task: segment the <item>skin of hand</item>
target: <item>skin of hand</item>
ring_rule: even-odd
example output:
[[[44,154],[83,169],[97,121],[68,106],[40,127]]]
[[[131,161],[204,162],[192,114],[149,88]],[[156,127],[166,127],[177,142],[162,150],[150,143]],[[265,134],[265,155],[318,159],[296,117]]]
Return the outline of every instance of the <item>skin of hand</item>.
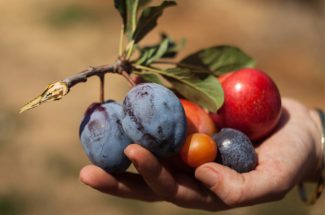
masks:
[[[159,161],[147,150],[137,144],[129,145],[125,150],[125,154],[133,163],[139,174],[127,172],[117,175],[111,175],[93,165],[85,166],[80,173],[80,181],[93,188],[105,193],[121,197],[147,201],[168,201],[182,207],[216,211],[266,202],[280,200],[300,181],[315,181],[320,173],[322,156],[321,137],[321,127],[318,114],[293,99],[283,99],[283,113],[278,126],[272,135],[256,147],[258,162],[256,169],[247,173],[240,174],[229,168],[216,163],[207,163],[200,166],[192,172],[177,171]]]

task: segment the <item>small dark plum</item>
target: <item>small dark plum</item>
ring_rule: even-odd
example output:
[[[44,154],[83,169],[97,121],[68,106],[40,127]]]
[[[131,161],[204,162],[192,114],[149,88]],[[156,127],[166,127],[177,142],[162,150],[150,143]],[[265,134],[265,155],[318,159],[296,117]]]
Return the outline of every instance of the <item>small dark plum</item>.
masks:
[[[245,134],[240,131],[230,128],[222,128],[221,131],[213,135],[213,140],[217,143],[218,149],[217,162],[229,167],[235,170],[240,173],[248,172],[256,168],[257,162],[257,156],[255,150],[251,141]]]
[[[129,159],[124,154],[124,150],[132,141],[125,133],[122,127],[121,121],[122,111],[122,105],[114,101],[110,100],[102,104],[98,103],[92,104],[87,110],[81,123],[79,134],[82,146],[86,154],[92,163],[100,167],[110,173],[118,173],[122,172],[128,168],[130,164]]]
[[[127,135],[135,142],[146,148],[160,158],[171,156],[177,154],[184,143],[186,132],[186,119],[184,111],[179,99],[172,91],[161,85],[153,83],[144,83],[136,86],[129,91],[123,102],[123,109],[124,115],[122,121],[123,128]]]

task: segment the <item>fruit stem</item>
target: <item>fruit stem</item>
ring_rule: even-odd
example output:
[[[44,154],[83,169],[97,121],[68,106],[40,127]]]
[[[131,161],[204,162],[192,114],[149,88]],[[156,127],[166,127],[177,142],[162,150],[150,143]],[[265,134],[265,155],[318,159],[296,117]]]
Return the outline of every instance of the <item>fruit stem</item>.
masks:
[[[105,99],[105,75],[103,74],[101,75],[99,75],[100,81],[100,102],[103,103]]]
[[[136,84],[132,79],[129,74],[125,71],[122,71],[120,74],[129,82],[132,87],[134,87]]]

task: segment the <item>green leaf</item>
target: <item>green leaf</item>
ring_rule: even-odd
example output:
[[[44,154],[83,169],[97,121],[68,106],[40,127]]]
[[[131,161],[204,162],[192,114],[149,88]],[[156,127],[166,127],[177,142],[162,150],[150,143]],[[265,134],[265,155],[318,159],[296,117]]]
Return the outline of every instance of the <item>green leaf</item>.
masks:
[[[205,70],[214,75],[219,75],[236,70],[243,68],[253,68],[255,65],[255,61],[241,50],[239,48],[231,46],[216,46],[210,48],[204,49],[192,54],[180,61],[180,66],[189,67],[201,68],[201,70]]]
[[[198,104],[212,112],[216,112],[222,105],[224,101],[224,97],[222,88],[219,82],[215,76],[211,75],[207,75],[201,74],[199,75],[192,72],[183,68],[176,68],[172,69],[165,70],[174,77],[167,78],[170,82],[175,90],[183,96],[189,100]]]
[[[155,46],[149,47],[147,47],[141,50],[141,57],[137,62],[137,64],[145,65],[149,65],[150,64],[154,61],[161,58],[167,51],[168,47],[168,39],[164,39],[161,43]]]
[[[172,41],[169,45],[168,52],[162,57],[167,58],[172,58],[176,56],[180,50],[181,50],[185,47],[186,43],[186,39],[184,38],[183,38],[178,42],[176,43]]]
[[[161,58],[174,58],[178,53],[178,52],[184,48],[186,43],[186,39],[182,38],[180,41],[176,42],[169,37],[165,34],[162,34],[161,36],[162,40],[164,39],[168,39],[168,48],[167,50]]]
[[[175,6],[176,4],[175,0],[166,0],[160,5],[146,8],[143,10],[138,22],[138,24],[134,33],[133,38],[135,41],[135,43],[138,43],[144,36],[153,29],[154,29],[157,24],[157,21],[159,17],[163,14],[164,9],[168,7]]]
[[[163,35],[162,33],[160,42],[156,45],[139,48],[140,52],[140,56],[138,60],[137,59],[136,64],[141,65],[149,65],[155,61],[160,59],[163,58],[168,58],[175,57],[179,50],[183,48],[184,44],[184,40],[182,40],[178,43],[174,42],[171,38],[164,34]]]
[[[193,73],[190,69],[184,68],[170,68],[172,69],[160,70],[151,70],[144,73],[154,74],[158,74],[162,76],[169,82],[176,91],[187,99],[198,104],[212,112],[216,112],[222,105],[224,101],[224,96],[222,88],[218,80],[214,75]]]
[[[137,14],[139,3],[139,1],[143,2],[141,3],[146,3],[140,0],[114,0],[114,3],[115,7],[119,12],[123,20],[124,32],[129,40],[131,40],[134,32],[136,28],[137,24]]]
[[[124,0],[114,0],[114,5],[115,7],[119,12],[122,18],[124,26],[125,26],[126,20],[126,1]]]

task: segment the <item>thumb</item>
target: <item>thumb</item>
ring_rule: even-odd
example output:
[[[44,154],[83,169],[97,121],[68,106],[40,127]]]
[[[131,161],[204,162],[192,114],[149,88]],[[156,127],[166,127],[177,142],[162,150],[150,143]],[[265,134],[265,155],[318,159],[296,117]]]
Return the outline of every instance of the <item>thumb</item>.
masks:
[[[243,203],[244,199],[243,200],[245,189],[244,182],[245,184],[245,179],[242,174],[240,174],[233,170],[229,168],[216,163],[207,163],[200,166],[196,169],[195,173],[195,177],[200,181],[208,188],[217,196],[227,205],[231,207],[239,206]]]
[[[198,167],[195,172],[195,177],[200,181],[225,203],[227,205],[231,207],[245,206],[282,199],[290,189],[290,184],[285,176],[286,176],[285,169],[284,172],[276,170],[282,167],[266,163],[258,165],[256,169],[249,172],[240,174],[234,170],[233,170],[228,167],[215,163],[207,163]]]

